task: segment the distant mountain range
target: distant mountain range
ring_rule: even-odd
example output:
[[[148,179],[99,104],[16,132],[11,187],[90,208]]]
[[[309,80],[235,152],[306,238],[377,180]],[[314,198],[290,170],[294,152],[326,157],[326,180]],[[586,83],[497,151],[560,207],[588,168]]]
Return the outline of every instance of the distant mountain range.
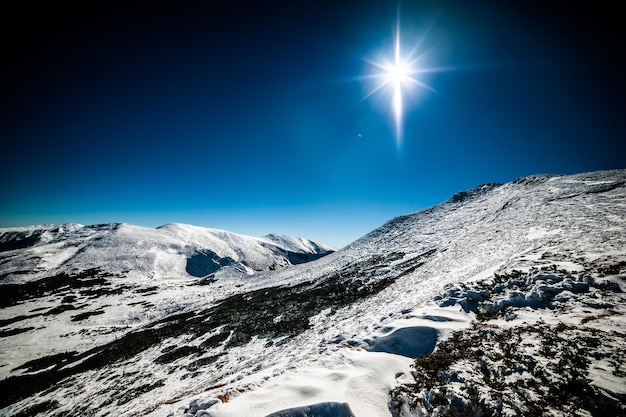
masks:
[[[504,184],[486,184],[456,194],[440,205],[395,218],[339,251],[304,239],[270,235],[260,239],[176,223],[153,230],[125,224],[36,226],[0,230],[0,416],[39,416],[330,417],[400,417],[464,415],[506,416],[525,415],[626,415],[626,367],[622,353],[626,335],[626,169],[565,176],[535,175]]]
[[[2,267],[0,278],[7,282],[20,282],[53,273],[72,273],[86,269],[95,268],[114,274],[130,275],[143,278],[166,278],[191,276],[202,278],[216,275],[245,275],[261,271],[272,270],[295,264],[311,261],[334,251],[331,247],[305,239],[271,234],[261,238],[246,236],[225,231],[182,224],[168,224],[155,229],[119,223],[86,226],[75,224],[53,225],[0,229],[0,260]]]

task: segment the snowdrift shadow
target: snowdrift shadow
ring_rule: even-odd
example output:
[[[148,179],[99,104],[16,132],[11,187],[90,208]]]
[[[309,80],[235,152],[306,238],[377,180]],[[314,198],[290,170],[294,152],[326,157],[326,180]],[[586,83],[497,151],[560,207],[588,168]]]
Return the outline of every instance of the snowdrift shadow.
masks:
[[[378,337],[367,343],[371,346],[364,348],[368,351],[373,352],[382,352],[400,355],[410,358],[415,358],[419,356],[425,356],[432,353],[438,340],[438,333],[435,328],[424,326],[415,326],[409,327],[401,328],[385,336]]]
[[[324,402],[326,403],[320,403],[307,406],[282,410],[268,415],[265,417],[355,417],[348,404],[346,403]]]
[[[203,249],[195,253],[188,257],[186,267],[186,272],[192,276],[197,277],[205,277],[216,272],[223,267],[232,265],[238,262],[229,257],[221,257],[214,252],[208,249]]]

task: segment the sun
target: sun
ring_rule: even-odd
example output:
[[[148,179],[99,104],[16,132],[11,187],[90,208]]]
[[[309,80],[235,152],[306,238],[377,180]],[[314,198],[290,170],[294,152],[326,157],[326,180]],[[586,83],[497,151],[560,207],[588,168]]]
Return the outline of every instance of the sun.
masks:
[[[404,111],[404,101],[403,94],[409,91],[416,86],[428,89],[432,91],[432,87],[419,80],[419,74],[432,71],[420,64],[424,55],[418,55],[416,45],[409,54],[404,51],[401,42],[402,37],[400,31],[399,22],[396,26],[393,48],[393,52],[387,54],[387,56],[377,60],[372,60],[364,59],[364,61],[376,68],[376,72],[365,78],[374,78],[377,82],[376,86],[364,98],[368,98],[381,90],[390,92],[391,100],[391,110],[393,117],[396,141],[399,148],[402,143]]]

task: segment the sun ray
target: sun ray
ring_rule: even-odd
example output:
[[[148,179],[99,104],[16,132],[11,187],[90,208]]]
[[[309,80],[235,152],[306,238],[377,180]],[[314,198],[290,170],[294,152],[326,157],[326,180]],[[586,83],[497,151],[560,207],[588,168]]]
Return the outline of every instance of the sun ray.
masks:
[[[362,100],[365,100],[385,90],[389,91],[385,96],[390,97],[390,105],[396,142],[399,149],[402,145],[403,139],[403,127],[404,119],[407,109],[404,101],[415,87],[437,93],[434,88],[422,80],[418,75],[449,70],[453,68],[440,68],[423,66],[427,58],[427,52],[423,47],[426,40],[427,33],[408,48],[409,54],[405,50],[400,25],[399,16],[393,34],[393,41],[391,50],[386,57],[374,59],[362,58],[362,60],[374,68],[376,72],[361,78],[366,79],[372,79],[377,81]]]

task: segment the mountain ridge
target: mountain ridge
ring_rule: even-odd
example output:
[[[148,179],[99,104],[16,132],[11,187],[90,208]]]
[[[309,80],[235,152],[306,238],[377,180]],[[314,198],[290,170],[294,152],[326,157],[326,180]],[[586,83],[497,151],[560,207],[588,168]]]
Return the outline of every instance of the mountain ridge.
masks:
[[[16,415],[41,406],[40,415],[107,415],[297,417],[308,411],[324,417],[340,412],[356,416],[389,416],[446,415],[445,404],[419,400],[420,394],[400,387],[424,383],[431,397],[468,410],[479,405],[485,413],[498,407],[493,388],[501,383],[513,392],[520,387],[497,370],[496,355],[485,359],[492,369],[492,386],[480,381],[480,355],[467,349],[467,354],[441,368],[468,382],[465,391],[433,380],[415,380],[412,354],[434,355],[438,348],[473,340],[475,332],[493,330],[493,338],[485,341],[485,348],[500,352],[489,344],[511,331],[530,332],[521,323],[536,323],[547,332],[560,328],[574,339],[601,336],[607,340],[602,351],[582,350],[590,365],[571,374],[584,375],[595,399],[625,395],[626,377],[620,373],[619,338],[608,329],[626,334],[623,285],[626,278],[626,188],[626,169],[564,176],[530,176],[502,185],[479,186],[433,207],[393,219],[344,248],[312,262],[246,275],[220,275],[199,284],[199,279],[125,281],[96,272],[89,276],[67,277],[68,285],[0,309],[3,352],[0,356],[1,386],[13,396],[0,406],[7,415]],[[55,382],[43,386],[36,401],[30,397],[38,391],[15,391],[26,378],[65,382],[55,388]],[[522,366],[541,383],[565,387],[549,371],[542,380],[528,364]],[[546,405],[554,415],[568,415],[567,404],[556,402]],[[530,405],[520,399],[500,410],[522,410]],[[478,368],[458,368],[462,360],[478,360]],[[537,362],[548,371],[554,364],[544,358]],[[599,332],[586,331],[585,323],[594,323]],[[568,346],[570,339],[559,339],[556,346]],[[528,397],[539,395],[529,385]],[[113,358],[108,352],[126,352]],[[540,343],[552,341],[541,334]],[[625,410],[619,401],[612,406]],[[421,363],[427,371],[432,364]]]
[[[23,248],[26,252],[0,257],[4,261],[2,279],[15,279],[20,273],[20,268],[30,268],[29,273],[37,269],[56,272],[70,272],[72,264],[76,264],[75,270],[99,267],[118,274],[129,273],[142,276],[162,277],[191,275],[199,278],[219,272],[223,268],[234,274],[249,274],[263,270],[274,269],[316,258],[334,251],[331,247],[305,239],[274,235],[272,239],[247,236],[222,230],[173,223],[154,228],[149,228],[123,223],[109,223],[85,226],[78,224],[50,225],[0,229],[0,254]],[[37,265],[38,252],[46,252],[45,245],[53,246],[52,251],[66,252],[63,258],[41,262],[44,266]],[[11,265],[16,265],[12,272]]]

